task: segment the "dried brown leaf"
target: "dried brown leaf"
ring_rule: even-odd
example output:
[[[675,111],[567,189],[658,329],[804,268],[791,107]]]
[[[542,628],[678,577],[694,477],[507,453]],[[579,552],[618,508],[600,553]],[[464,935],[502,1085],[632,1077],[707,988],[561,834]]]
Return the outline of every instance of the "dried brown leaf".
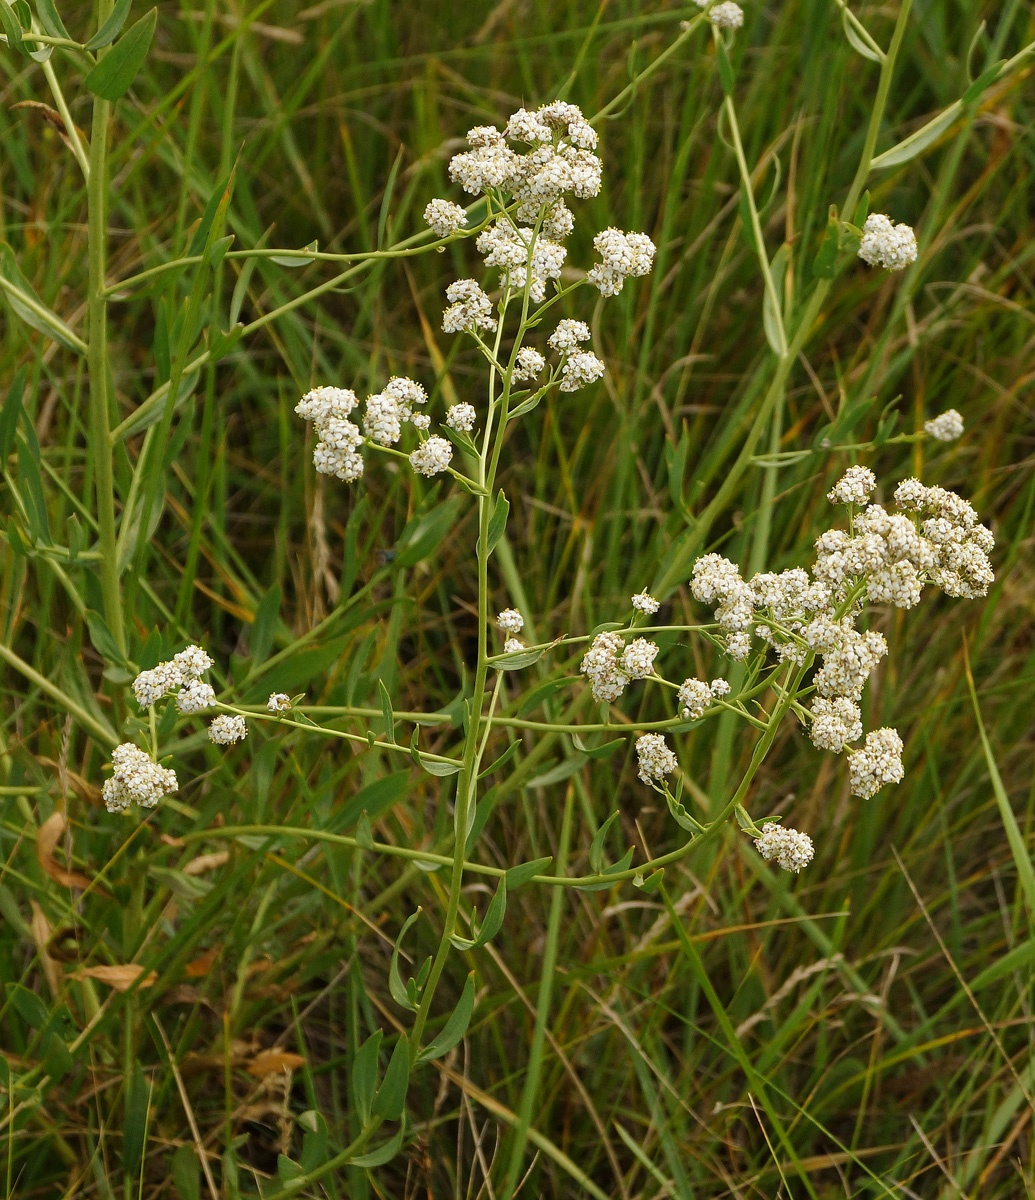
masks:
[[[289,1052],[272,1050],[259,1053],[246,1067],[247,1072],[256,1078],[263,1078],[269,1075],[296,1069],[304,1065],[304,1059],[299,1055]]]
[[[44,872],[62,886],[85,889],[90,887],[92,881],[83,874],[68,870],[57,863],[52,855],[58,841],[67,828],[67,820],[62,810],[56,810],[38,828],[36,834],[36,846],[39,863]]]
[[[74,979],[86,978],[95,979],[112,987],[117,991],[122,992],[128,991],[139,979],[139,988],[151,987],[157,981],[157,973],[153,970],[144,974],[145,968],[139,964],[131,963],[116,965],[104,965],[84,968],[72,975]]]
[[[228,861],[230,856],[229,851],[219,851],[199,856],[187,863],[182,869],[183,873],[189,875],[198,875],[223,865]]]

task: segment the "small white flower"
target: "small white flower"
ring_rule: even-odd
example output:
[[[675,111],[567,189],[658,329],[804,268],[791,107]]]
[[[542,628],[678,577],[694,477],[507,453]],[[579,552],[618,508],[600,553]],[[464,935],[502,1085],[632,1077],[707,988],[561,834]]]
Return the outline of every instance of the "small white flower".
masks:
[[[449,407],[445,419],[447,426],[455,430],[463,432],[472,432],[476,421],[477,413],[473,405],[466,403],[459,403]]]
[[[718,678],[711,681],[709,685],[712,695],[717,698],[725,696],[729,694],[731,690],[731,685],[726,679]]]
[[[659,651],[659,646],[644,638],[637,638],[628,644],[623,653],[620,664],[621,671],[631,679],[644,679],[649,677],[653,672],[654,661]]]
[[[625,648],[621,636],[612,631],[605,631],[596,635],[580,666],[580,670],[591,680],[593,697],[598,701],[611,702],[621,695],[629,681],[628,676],[619,667],[618,654]]]
[[[964,433],[964,423],[961,415],[956,409],[949,409],[924,424],[924,431],[937,440],[948,442],[958,439]]]
[[[559,387],[560,392],[572,392],[596,381],[604,375],[605,365],[597,356],[590,352],[579,352],[569,356],[563,365]]]
[[[814,848],[811,838],[805,833],[773,823],[767,823],[764,827],[761,836],[754,841],[761,856],[767,861],[775,860],[782,869],[797,873],[811,861],[814,855]]]
[[[125,812],[134,799],[141,807],[153,807],[165,796],[176,790],[178,785],[175,771],[158,765],[143,751],[131,743],[123,743],[114,750],[112,756],[113,775],[103,784],[102,792],[108,812]]]
[[[827,498],[832,503],[857,504],[865,504],[870,494],[876,486],[876,477],[870,469],[859,466],[848,467],[843,476],[828,494]]]
[[[650,595],[645,590],[631,598],[631,602],[634,609],[646,615],[653,615],[660,609],[660,602]]]
[[[567,353],[577,348],[580,343],[588,341],[591,335],[588,325],[581,321],[572,319],[563,319],[558,324],[554,332],[548,339],[548,344],[551,348],[560,353]]]
[[[424,220],[439,238],[447,238],[467,225],[467,216],[463,208],[453,202],[443,199],[434,199],[429,202],[424,211]]]
[[[859,257],[870,266],[878,266],[893,270],[902,269],[917,259],[918,251],[915,235],[911,227],[904,224],[895,225],[885,214],[869,214],[863,228],[863,235],[858,252]]]
[[[182,669],[174,662],[163,662],[152,668],[139,673],[132,685],[136,700],[141,708],[149,708],[170,691],[181,686],[184,680]]]
[[[215,702],[215,693],[213,688],[208,684],[198,680],[189,680],[177,695],[175,701],[178,710],[185,715],[193,714],[212,707]]]
[[[372,395],[367,399],[365,413],[363,419],[363,431],[365,436],[381,445],[390,446],[398,442],[401,436],[401,427],[402,417],[398,401],[386,392]]]
[[[639,777],[644,783],[651,784],[678,769],[678,761],[675,754],[667,745],[663,736],[655,733],[649,733],[640,736],[635,743],[639,766],[638,773]]]
[[[463,279],[450,284],[445,294],[450,305],[443,315],[443,330],[448,333],[479,329],[496,330],[497,322],[492,313],[492,304],[488,296],[476,281],[469,279]]]
[[[512,608],[508,608],[500,612],[496,618],[496,622],[499,628],[507,633],[516,634],[522,631],[524,625],[524,621],[520,612]]]
[[[852,794],[864,798],[872,797],[884,784],[900,781],[905,776],[902,760],[903,744],[896,730],[892,728],[882,728],[868,734],[863,748],[848,755],[851,790]]]
[[[726,646],[727,654],[735,661],[744,661],[749,657],[751,650],[751,636],[745,632],[735,632],[728,635],[726,639]]]
[[[529,347],[524,347],[516,354],[512,378],[517,382],[531,379],[539,375],[545,367],[545,359],[541,353]]]
[[[279,713],[284,712],[290,709],[291,705],[290,697],[284,693],[272,693],[269,698],[266,707],[272,713]]]
[[[447,470],[451,461],[453,450],[452,445],[444,437],[432,436],[409,455],[409,460],[414,470],[419,474],[429,477]]]
[[[504,643],[504,653],[516,653],[525,649],[524,643],[519,638],[507,638]]]
[[[680,715],[683,720],[696,720],[701,717],[713,698],[713,690],[707,683],[696,678],[687,678],[680,687],[678,694],[678,702]]]
[[[220,714],[211,722],[208,732],[210,740],[216,744],[227,745],[243,740],[247,734],[245,719],[238,715]]]
[[[295,413],[304,419],[318,422],[332,416],[347,417],[358,402],[354,390],[328,386],[321,386],[306,393],[295,407]]]

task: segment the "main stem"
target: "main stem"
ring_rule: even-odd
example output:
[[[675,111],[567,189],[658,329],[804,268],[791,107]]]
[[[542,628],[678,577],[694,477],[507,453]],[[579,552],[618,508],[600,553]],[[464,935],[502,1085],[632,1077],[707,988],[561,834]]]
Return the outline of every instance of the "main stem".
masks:
[[[95,96],[93,108],[87,190],[88,214],[88,317],[89,335],[88,358],[90,422],[100,558],[100,574],[105,620],[119,650],[125,655],[126,646],[117,557],[113,460],[108,383],[107,310],[105,287],[107,248],[107,140],[112,104],[108,101]],[[98,24],[103,23],[110,11],[110,0],[98,0]]]

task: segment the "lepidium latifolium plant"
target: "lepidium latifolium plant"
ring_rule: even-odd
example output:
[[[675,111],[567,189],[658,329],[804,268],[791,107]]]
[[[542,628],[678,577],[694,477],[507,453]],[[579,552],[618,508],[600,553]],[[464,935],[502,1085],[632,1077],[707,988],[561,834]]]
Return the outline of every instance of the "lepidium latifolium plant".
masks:
[[[853,803],[867,805],[909,770],[900,730],[866,720],[870,677],[901,648],[876,627],[892,609],[911,610],[935,590],[964,605],[993,585],[994,536],[968,499],[900,469],[883,484],[864,460],[961,438],[961,414],[950,408],[899,434],[887,413],[872,440],[851,440],[851,425],[836,419],[810,447],[786,442],[788,381],[839,277],[903,279],[919,260],[924,238],[894,215],[871,211],[870,177],[918,155],[982,94],[975,90],[890,150],[875,153],[911,3],[903,0],[886,48],[845,8],[844,30],[878,76],[854,176],[794,275],[793,236],[772,256],[738,119],[731,49],[745,15],[735,2],[703,5],[649,66],[596,115],[558,98],[474,126],[448,164],[451,194],[427,197],[420,230],[370,254],[233,247],[223,229],[233,192],[232,169],[178,259],[111,283],[107,268],[107,138],[112,106],[127,90],[155,27],[152,13],[119,37],[126,13],[100,5],[100,31],[82,43],[70,36],[52,4],[0,6],[9,42],[42,62],[68,142],[87,185],[90,252],[87,343],[7,274],[2,283],[19,318],[84,359],[95,462],[82,499],[93,543],[59,547],[43,535],[35,490],[22,487],[10,537],[75,596],[69,572],[88,562],[97,584],[80,612],[107,663],[104,719],[53,682],[46,693],[107,750],[108,766],[93,779],[107,810],[135,832],[164,801],[172,815],[195,814],[183,788],[229,760],[261,780],[275,755],[303,774],[296,751],[318,739],[341,743],[341,755],[415,769],[434,783],[437,839],[413,845],[374,838],[380,812],[351,811],[347,832],[276,822],[241,824],[229,810],[203,830],[165,832],[172,846],[221,841],[259,853],[288,840],[397,861],[428,879],[438,907],[374,931],[385,942],[390,1012],[369,1004],[350,1013],[348,1138],[332,1143],[314,1103],[301,1120],[303,1151],[296,1162],[287,1138],[269,1198],[285,1200],[340,1170],[371,1171],[390,1162],[408,1142],[407,1099],[430,1063],[450,1062],[479,1016],[478,955],[508,928],[508,898],[521,887],[549,889],[554,931],[573,892],[616,891],[674,912],[668,890],[678,864],[702,863],[736,838],[793,877],[810,868],[814,830],[791,828],[756,785],[778,735],[797,724],[819,753],[835,755]],[[320,295],[424,253],[441,268],[435,336],[475,363],[458,392],[441,361],[403,376],[373,364],[364,385],[326,370],[295,390],[288,440],[323,507],[356,513],[370,477],[404,481],[416,517],[411,545],[427,524],[474,510],[468,594],[459,598],[469,620],[456,698],[446,711],[405,710],[383,671],[366,706],[315,702],[294,687],[253,702],[258,671],[219,651],[201,631],[187,637],[190,595],[154,596],[142,571],[162,509],[162,481],[178,412],[200,378],[247,337]],[[513,502],[500,483],[514,448],[545,437],[544,409],[568,413],[573,428],[615,368],[599,334],[617,297],[635,293],[666,250],[657,230],[591,226],[592,204],[609,182],[605,137],[648,76],[689,46],[712,56],[722,89],[716,131],[738,166],[741,238],[758,272],[759,385],[747,411],[735,460],[695,512],[677,496],[679,535],[601,625],[532,609],[507,530]],[[107,342],[110,304],[175,268],[197,272],[183,301],[160,308],[161,349],[153,389],[120,424],[113,425]],[[485,852],[493,814],[509,783],[531,777],[545,789],[604,759],[614,765],[609,818],[595,828],[571,786],[556,807],[551,856],[507,862]],[[556,937],[546,950],[527,1068],[505,1142],[482,1168],[495,1196],[511,1200],[529,1166],[552,986]],[[828,480],[828,519],[808,558],[769,569],[769,535],[782,472],[805,467]],[[342,266],[331,279],[241,324],[241,287],[221,323],[222,271],[249,272],[258,259]],[[695,742],[722,720],[746,749],[711,797],[685,767]],[[759,479],[759,509],[741,561],[725,554],[731,499],[747,477]],[[94,112],[88,147],[71,119],[52,51],[79,63]],[[656,801],[668,815],[663,843],[610,854],[623,820]],[[133,599],[144,594],[164,623],[133,653]],[[550,1153],[584,1194],[606,1199],[608,1193],[550,1142]],[[1023,65],[1030,47],[979,78],[985,89]],[[46,1091],[47,1062],[27,1067],[20,1087]],[[177,914],[171,904],[146,936],[174,936]],[[272,918],[272,888],[257,903],[255,927]],[[40,686],[29,666],[5,647],[5,661]],[[589,842],[587,872],[569,869],[581,843]],[[241,1014],[244,967],[226,1022]],[[669,446],[676,467],[688,454],[685,436]],[[228,1133],[222,1170],[233,1177],[233,1137]],[[103,1010],[90,1004],[77,1047]],[[349,519],[345,557],[356,554],[356,525]],[[563,750],[559,763],[541,762],[544,745]],[[470,967],[465,984],[453,984],[457,962]],[[371,807],[382,779],[365,780]]]

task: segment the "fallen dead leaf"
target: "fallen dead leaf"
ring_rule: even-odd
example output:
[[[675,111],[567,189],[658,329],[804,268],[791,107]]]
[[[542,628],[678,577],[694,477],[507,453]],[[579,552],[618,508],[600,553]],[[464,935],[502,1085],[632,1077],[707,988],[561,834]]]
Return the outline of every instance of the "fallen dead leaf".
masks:
[[[260,1078],[285,1071],[296,1069],[304,1065],[305,1060],[297,1054],[281,1051],[266,1051],[258,1054],[246,1067],[247,1072],[254,1077]]]
[[[90,887],[92,881],[83,874],[68,870],[57,863],[53,856],[54,848],[67,827],[66,815],[60,810],[56,810],[38,828],[36,834],[36,849],[40,865],[47,875],[63,886],[85,889]]]
[[[230,856],[229,851],[219,851],[199,856],[187,863],[182,869],[183,873],[190,875],[198,875],[223,865],[228,861]]]
[[[164,844],[175,847],[181,847],[185,844],[182,838],[175,837],[167,833],[162,833],[159,840]]]
[[[53,928],[48,918],[41,907],[35,899],[30,899],[32,914],[30,925],[30,930],[39,955],[39,961],[52,996],[59,996],[62,984],[62,972],[59,965],[47,950],[53,934]]]
[[[82,969],[72,975],[73,979],[87,978],[94,979],[113,987],[116,991],[123,992],[127,991],[139,980],[139,988],[151,987],[157,981],[157,973],[153,970],[144,974],[145,968],[139,964],[131,963],[118,965],[96,966]]]
[[[187,964],[185,968],[185,974],[190,978],[197,978],[207,975],[211,969],[221,949],[221,945],[217,945],[204,952],[201,956]]]

